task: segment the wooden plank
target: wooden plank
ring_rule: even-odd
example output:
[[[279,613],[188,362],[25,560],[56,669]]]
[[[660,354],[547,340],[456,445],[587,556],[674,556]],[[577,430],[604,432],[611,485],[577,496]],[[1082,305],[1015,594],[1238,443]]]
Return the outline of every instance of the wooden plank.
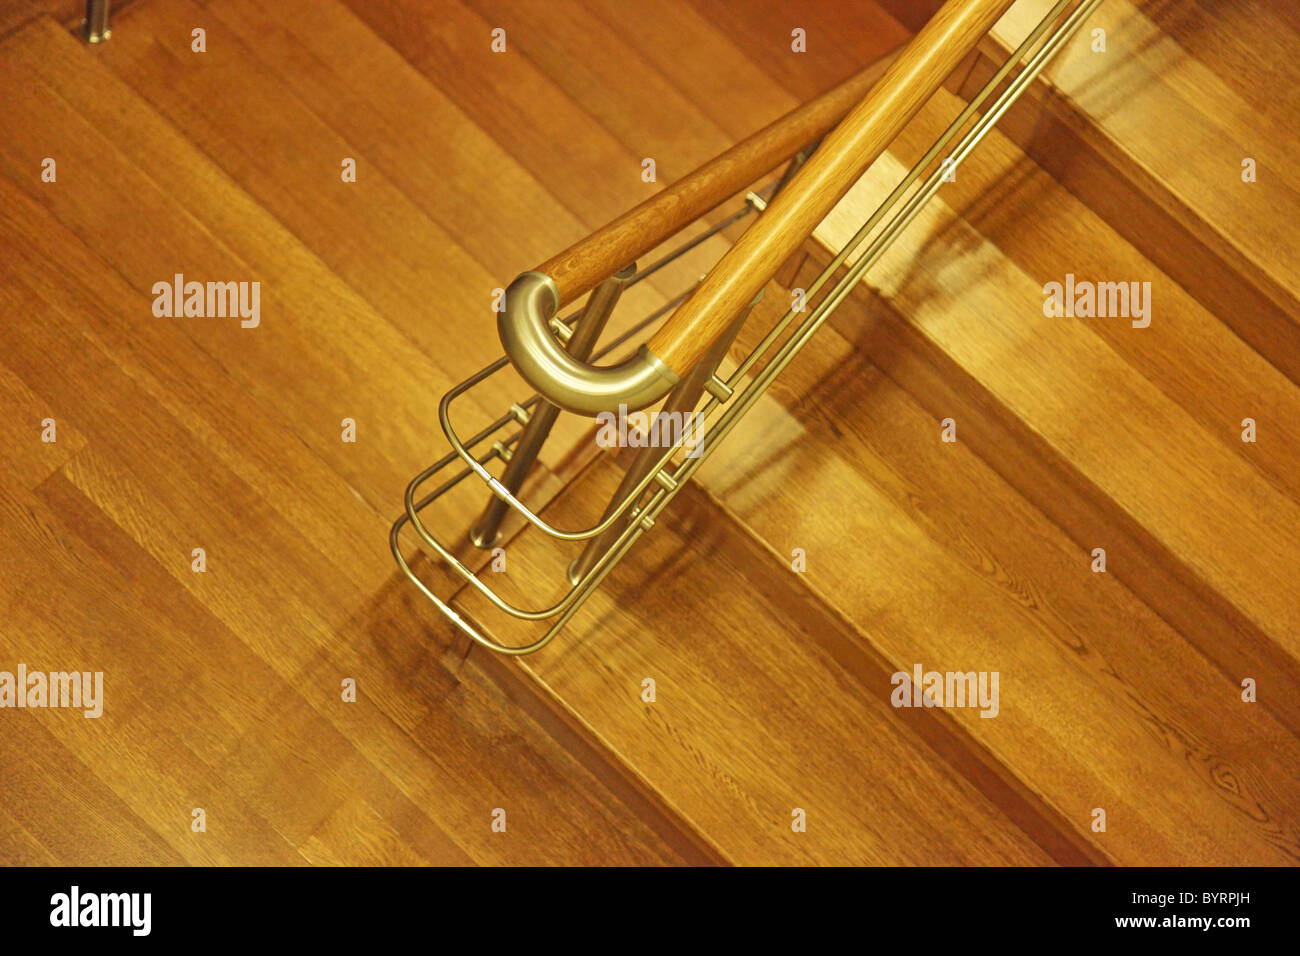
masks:
[[[963,164],[956,181],[943,187],[943,201],[1020,270],[1042,282],[1064,282],[1068,272],[1081,281],[1150,282],[1150,323],[1141,329],[1122,317],[1063,318],[1087,329],[1191,416],[1225,449],[1251,465],[1292,501],[1300,500],[1300,389],[1175,281],[1111,228],[1106,221],[1048,175],[1003,135],[988,136]],[[908,166],[920,157],[960,109],[962,101],[942,91],[895,143],[894,154]],[[1250,443],[1241,441],[1242,419],[1249,417],[1268,428],[1268,439]]]
[[[0,37],[42,16],[50,16],[62,21],[79,20],[84,13],[85,5],[77,0],[0,0]]]
[[[1005,129],[1070,190],[1081,196],[1117,230],[1294,381],[1300,381],[1300,278],[1294,265],[1300,244],[1300,224],[1275,212],[1300,203],[1300,185],[1287,159],[1286,125],[1272,122],[1233,86],[1163,32],[1140,5],[1110,1],[1084,25],[1082,35],[1044,72],[1048,82],[1007,118]],[[1035,1],[1017,4],[983,47],[987,58],[998,58],[1048,5]],[[1220,48],[1237,41],[1233,25],[1246,17],[1220,17],[1206,42]],[[1089,31],[1096,25],[1107,29],[1108,53],[1091,53]],[[1258,182],[1242,181],[1242,163],[1246,156],[1257,161]],[[971,84],[982,82],[989,70],[988,59],[971,75]]]
[[[274,361],[274,342],[257,349],[233,336],[217,347],[195,326],[150,316],[147,279],[162,257],[221,266],[238,263],[221,244],[233,242],[285,278],[314,260],[109,75],[68,74],[65,92],[115,116],[111,143],[15,62],[76,63],[75,41],[43,24],[8,40],[5,82],[17,81],[23,110],[41,118],[24,139],[6,139],[0,162],[18,184],[2,178],[5,240],[26,253],[5,261],[4,314],[27,317],[12,327],[5,363],[39,402],[57,401],[87,438],[81,453],[39,487],[47,537],[72,542],[109,566],[127,568],[124,580],[105,573],[89,605],[65,599],[66,625],[88,643],[139,630],[122,654],[169,649],[177,683],[197,668],[211,703],[227,720],[203,734],[199,757],[161,776],[151,765],[175,748],[195,719],[184,696],[170,706],[151,705],[152,693],[137,694],[122,737],[140,742],[129,766],[92,736],[76,738],[86,763],[106,774],[129,770],[131,804],[158,829],[167,825],[151,786],[177,798],[212,777],[229,779],[216,815],[234,824],[248,804],[263,808],[274,823],[231,825],[217,855],[235,863],[304,847],[313,859],[448,862],[676,862],[681,856],[610,796],[597,778],[490,686],[468,690],[441,667],[429,616],[382,547],[396,493],[414,468],[393,462],[374,465],[370,498],[387,501],[382,515],[357,493],[336,443],[304,441],[324,377],[311,362],[281,362],[278,374],[248,369],[250,348],[263,363]],[[53,141],[69,186],[93,165],[101,189],[39,191],[29,157]],[[203,209],[202,226],[122,157],[123,146],[167,159],[170,189]],[[84,564],[58,565],[47,548],[20,542],[30,582],[63,567],[58,586],[76,589]],[[298,338],[325,356],[366,342],[337,321]],[[238,693],[225,675],[246,671],[259,681],[257,710],[211,695]],[[490,811],[502,801],[530,839],[509,842],[490,832]],[[310,306],[312,285],[344,289],[316,260],[295,282]],[[233,660],[228,668],[204,669],[195,646],[208,636]],[[390,379],[365,377],[369,400],[395,405]],[[191,573],[189,550],[199,538],[209,547],[209,574]],[[362,690],[354,708],[339,701],[339,675],[355,676]],[[46,638],[34,616],[22,618],[24,647]],[[100,605],[115,608],[114,626],[90,626]],[[413,393],[427,404],[431,367],[418,361],[424,381]],[[363,308],[354,311],[380,336],[393,334]],[[39,839],[58,819],[21,822]],[[368,822],[373,826],[349,849],[347,829]],[[511,756],[486,771],[478,765],[494,750]],[[126,667],[114,644],[100,643],[98,652]],[[414,427],[405,455],[425,455]],[[409,369],[413,348],[399,349],[396,367]],[[252,241],[235,226],[262,230]],[[281,348],[296,336],[281,329]]]
[[[1195,3],[1163,3],[1141,0],[1134,7],[1187,55],[1193,57],[1273,125],[1292,122],[1300,109],[1300,68],[1293,51],[1300,42],[1300,14],[1293,5],[1254,0],[1208,7]]]
[[[929,339],[935,342],[1014,415],[1025,421],[1118,506],[1147,528],[1211,587],[1261,626],[1288,655],[1296,657],[1297,606],[1289,568],[1300,566],[1300,517],[1291,501],[1148,379],[1134,373],[1122,357],[1082,323],[1044,316],[1042,280],[1027,273],[936,199],[883,258],[869,281]],[[871,169],[825,226],[822,240],[835,249],[902,174],[903,166],[890,157]],[[1226,431],[1236,409],[1223,409]]]
[[[97,553],[76,548],[45,500],[25,504],[4,497],[3,547],[6,575],[5,644],[32,670],[102,672],[102,716],[90,720],[74,709],[11,713],[5,723],[6,747],[33,753],[26,723],[40,719],[64,748],[49,748],[51,768],[93,795],[92,812],[124,817],[105,849],[122,840],[133,816],[152,831],[155,838],[141,842],[140,861],[173,862],[178,854],[190,863],[227,864],[237,859],[231,849],[241,846],[249,862],[284,865],[303,862],[264,814],[270,807],[252,805],[238,783],[218,774],[214,754],[250,717],[235,688],[250,687],[255,696],[265,690],[245,648],[232,656],[202,614],[187,614],[194,605],[158,614],[177,595],[175,586],[143,596],[141,564],[101,537]],[[31,809],[52,816],[39,819],[42,838],[59,825],[61,808],[75,824],[78,813],[55,802],[39,801]],[[212,841],[191,832],[191,811],[199,806],[211,817]],[[184,674],[200,647],[208,668]],[[133,615],[126,608],[143,600],[151,613]],[[119,800],[132,809],[128,815],[113,807]],[[177,727],[189,726],[191,733],[182,738]],[[38,820],[33,812],[26,823],[34,829]],[[242,684],[226,678],[239,673]],[[104,788],[116,798],[106,801]]]
[[[1276,773],[1276,752],[1300,752],[1300,741],[1266,709],[1240,701],[1240,687],[1112,577],[1089,572],[1090,556],[1023,500],[1018,491],[966,448],[961,418],[956,445],[941,441],[939,420],[886,378],[872,362],[888,363],[864,328],[861,340],[848,344],[831,330],[784,372],[774,389],[777,402],[762,402],[728,439],[725,464],[702,470],[705,487],[782,560],[796,547],[807,554],[807,572],[799,578],[846,618],[894,668],[1000,672],[1002,706],[996,719],[982,719],[976,709],[953,710],[961,729],[1095,848],[1117,862],[1291,862],[1300,857],[1300,788],[1289,775]],[[1103,807],[1112,821],[1105,835],[1090,832],[1091,812]],[[879,679],[869,689],[883,698],[891,688]]]
[[[0,422],[0,447],[5,448],[5,456],[0,466],[0,486],[30,490],[59,468],[85,444],[85,439],[58,407],[49,404],[31,392],[22,381],[0,363],[0,407],[6,408],[7,414]],[[53,422],[52,441],[44,441],[47,419]]]
[[[48,866],[57,865],[58,860],[0,805],[0,860],[9,866]]]
[[[735,863],[1045,863],[1049,856],[962,774],[934,757],[923,739],[888,706],[888,695],[858,687],[822,644],[848,640],[845,625],[737,527],[726,520],[697,493],[687,492],[584,607],[553,645],[522,662],[543,693],[555,696]],[[545,600],[547,584],[561,579],[569,550],[552,547],[527,531],[511,547],[508,571],[491,582],[516,599]],[[548,514],[576,524],[614,490],[617,475],[605,458],[595,463],[571,493],[557,500]],[[491,620],[480,597],[469,593],[463,605],[480,620]],[[807,833],[791,830],[794,808],[808,811]],[[657,702],[642,702],[642,681],[656,680]],[[503,628],[497,636],[521,639],[514,629]]]
[[[741,5],[721,0],[690,0],[692,6],[747,54],[751,61],[800,101],[807,100],[844,79],[898,47],[909,38],[909,32],[875,2],[856,3],[845,0],[818,2],[811,0],[752,0]],[[792,47],[794,29],[805,31],[806,52],[796,52]]]
[[[59,729],[63,721],[83,721],[80,715],[60,714],[57,721],[42,720],[33,712],[8,715],[1,732],[0,766],[7,784],[0,793],[0,817],[13,827],[0,850],[0,860],[6,865],[122,866],[183,865],[188,858],[163,839],[87,765],[70,752]]]

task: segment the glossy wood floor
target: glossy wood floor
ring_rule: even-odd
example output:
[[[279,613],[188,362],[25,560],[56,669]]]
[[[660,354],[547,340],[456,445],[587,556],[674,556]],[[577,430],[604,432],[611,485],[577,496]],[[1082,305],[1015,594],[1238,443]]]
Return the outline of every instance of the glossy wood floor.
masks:
[[[443,390],[497,356],[490,292],[795,105],[896,48],[935,3],[698,0],[279,0],[135,0],[93,49],[30,4],[0,7],[0,446],[0,669],[104,671],[104,716],[54,709],[0,710],[0,862],[24,864],[1293,864],[1300,860],[1300,225],[1286,152],[1298,102],[1258,88],[1294,89],[1300,22],[1277,5],[1106,1],[1095,17],[1111,48],[1100,75],[1085,35],[979,150],[550,648],[521,662],[470,650],[394,568],[386,537],[408,479],[443,453],[436,408]],[[736,351],[750,345],[960,106],[1042,3],[1025,0],[853,191],[762,304]],[[592,520],[619,477],[582,422],[566,422],[547,449],[529,492],[562,525]],[[1042,285],[1065,276],[1152,282],[1151,327],[1114,319],[1044,318]],[[261,320],[155,317],[153,285],[178,273],[200,281],[260,281]],[[891,707],[892,673],[924,669],[999,672],[999,711]],[[535,606],[552,594],[570,553],[522,530],[490,583]],[[723,237],[637,287],[619,310],[622,327],[680,292],[726,245]],[[431,523],[460,538],[482,499],[468,487],[434,509]],[[466,417],[497,415],[521,395],[509,381],[473,396]],[[460,607],[508,641],[526,636],[464,591]],[[420,571],[451,594],[452,580],[423,561]],[[1242,157],[1258,159],[1258,182],[1241,182]],[[807,30],[808,53],[789,51],[793,28]],[[659,183],[641,180],[643,158],[655,158]],[[1257,421],[1258,441],[1241,442],[1242,419]]]

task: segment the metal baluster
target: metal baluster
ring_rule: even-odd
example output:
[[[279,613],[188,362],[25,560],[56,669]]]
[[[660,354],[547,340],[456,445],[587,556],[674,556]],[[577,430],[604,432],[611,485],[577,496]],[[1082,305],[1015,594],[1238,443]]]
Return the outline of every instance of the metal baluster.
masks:
[[[101,42],[108,39],[111,35],[110,22],[110,0],[87,0],[85,18],[82,31],[85,39],[92,44]]]
[[[676,386],[666,399],[659,415],[691,415],[705,390],[724,403],[731,395],[729,387],[716,377],[716,371],[727,355],[732,343],[752,311],[765,293],[761,290],[705,355],[690,374]],[[571,583],[577,584],[619,537],[629,521],[635,520],[639,510],[639,503],[631,508],[627,516],[588,542],[582,553],[569,565],[568,574]],[[607,518],[655,467],[664,452],[662,447],[649,446],[639,450],[600,520]],[[641,494],[653,491],[653,485]],[[671,481],[666,474],[661,479]]]
[[[406,490],[406,511],[393,525],[388,543],[400,568],[453,624],[478,644],[508,655],[524,655],[543,649],[578,611],[583,602],[646,531],[786,367],[941,185],[944,167],[924,173],[978,112],[979,120],[962,135],[948,157],[958,166],[1102,1],[1080,0],[1062,22],[1061,17],[1074,0],[1060,0],[810,285],[806,293],[810,302],[829,283],[831,288],[803,319],[791,308],[726,377],[716,371],[727,346],[703,355],[689,376],[691,393],[670,393],[665,411],[692,412],[704,391],[710,394],[701,407],[709,429],[684,460],[680,458],[681,441],[674,446],[641,449],[612,504],[605,506],[603,519],[587,528],[557,528],[535,513],[485,469],[493,457],[511,458],[496,447],[486,453],[472,450],[507,429],[512,419],[525,422],[528,418],[511,412],[467,441],[456,435],[450,408],[461,396],[510,364],[507,358],[499,359],[447,392],[439,405],[439,419],[453,452],[415,477]],[[595,542],[570,566],[569,573],[578,578],[564,598],[548,608],[524,609],[504,601],[462,564],[426,527],[419,514],[453,485],[472,475],[492,487],[510,509],[543,533],[556,540]],[[408,523],[453,571],[501,610],[518,619],[554,621],[543,636],[523,645],[502,644],[433,593],[402,556],[398,535]],[[459,460],[464,469],[432,493],[421,495],[420,487]],[[765,205],[761,193],[748,196],[745,210],[759,213]],[[722,338],[725,343],[739,331],[739,317]],[[1022,70],[1003,90],[1003,82],[1018,65]],[[848,258],[874,234],[850,267]],[[507,446],[524,431],[517,430],[501,444]],[[543,407],[536,396],[522,407]],[[993,104],[984,102],[1001,88]],[[1029,55],[1046,34],[1042,47]],[[639,329],[624,335],[635,339]]]
[[[578,360],[588,359],[627,283],[635,275],[636,267],[633,263],[599,285],[590,295],[583,312],[571,330],[555,319],[556,331],[563,335],[567,333],[566,350]],[[561,408],[541,400],[527,419],[522,435],[512,450],[498,451],[508,461],[499,482],[513,495],[518,493],[560,413]],[[509,508],[508,502],[494,495],[470,531],[470,541],[479,548],[491,548],[500,539],[500,525]]]

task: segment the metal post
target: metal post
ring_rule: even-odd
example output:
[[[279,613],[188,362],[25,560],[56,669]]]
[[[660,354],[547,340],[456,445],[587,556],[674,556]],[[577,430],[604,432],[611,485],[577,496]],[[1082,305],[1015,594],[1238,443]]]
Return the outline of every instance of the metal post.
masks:
[[[765,290],[761,290],[697,364],[690,374],[678,384],[668,396],[659,415],[692,414],[700,398],[706,390],[723,401],[729,396],[724,385],[715,379],[715,373],[752,310],[762,298]],[[568,567],[568,577],[575,586],[621,534],[640,507],[639,501],[618,521],[589,541],[581,554]],[[603,522],[648,474],[665,452],[662,447],[646,447],[641,449],[634,459],[602,516]],[[652,484],[641,494],[646,495],[656,490]]]
[[[83,23],[83,35],[87,42],[94,44],[106,40],[111,36],[110,21],[110,0],[87,0],[85,19]]]
[[[590,295],[584,309],[567,340],[566,349],[574,358],[583,361],[588,359],[627,283],[635,275],[636,267],[633,263],[599,285]],[[500,482],[513,495],[518,493],[561,411],[559,407],[541,399],[535,407],[518,441],[510,452]],[[491,548],[499,540],[501,523],[510,505],[506,501],[493,495],[483,513],[470,529],[470,541],[479,548]]]

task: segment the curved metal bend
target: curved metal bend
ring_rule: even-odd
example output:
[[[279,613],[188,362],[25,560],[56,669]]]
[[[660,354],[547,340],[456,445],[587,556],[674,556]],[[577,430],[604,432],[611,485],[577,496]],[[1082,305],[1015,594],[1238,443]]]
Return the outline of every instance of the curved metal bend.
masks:
[[[629,410],[644,408],[661,398],[678,383],[678,376],[643,345],[635,356],[616,366],[598,367],[577,361],[566,352],[551,331],[550,321],[558,311],[559,295],[554,281],[545,273],[530,271],[519,275],[505,291],[505,309],[498,316],[498,331],[507,356],[521,376],[546,400],[569,411],[590,415],[617,410],[621,404]]]

